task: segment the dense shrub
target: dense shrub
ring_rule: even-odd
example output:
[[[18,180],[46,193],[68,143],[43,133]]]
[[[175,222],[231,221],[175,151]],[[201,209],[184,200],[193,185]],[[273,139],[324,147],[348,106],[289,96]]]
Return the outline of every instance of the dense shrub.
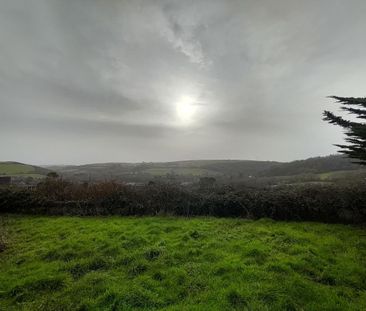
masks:
[[[202,191],[202,189],[190,189],[168,184],[151,184],[140,187],[135,187],[109,182],[94,184],[74,184],[58,179],[48,179],[33,190],[29,190],[10,188],[0,190],[0,212],[7,213],[66,215],[170,215],[192,216],[203,215],[222,217],[269,218],[280,220],[301,220],[350,223],[357,223],[366,222],[366,183],[340,185],[312,185],[272,187],[261,189],[223,187]]]

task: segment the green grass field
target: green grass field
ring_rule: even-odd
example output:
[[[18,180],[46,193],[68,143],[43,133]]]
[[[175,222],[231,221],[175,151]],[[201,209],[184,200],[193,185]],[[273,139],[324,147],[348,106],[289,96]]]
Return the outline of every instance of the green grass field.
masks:
[[[1,163],[0,164],[0,175],[12,175],[27,174],[31,174],[35,173],[35,169],[33,166],[24,164],[8,162],[3,162]]]
[[[0,162],[0,177],[1,175],[14,176],[20,176],[36,178],[42,178],[46,175],[47,171],[47,170],[40,167],[25,164],[14,162]]]
[[[324,173],[318,174],[320,180],[325,181],[331,181],[345,179],[364,178],[366,178],[366,170],[349,170],[347,171],[337,171]]]
[[[186,167],[188,168],[150,168],[143,171],[145,173],[152,174],[150,175],[157,176],[163,176],[169,174],[175,174],[183,176],[191,175],[194,176],[217,175],[218,173],[217,172],[204,169],[200,168],[192,168]]]
[[[314,223],[276,222],[269,220],[252,221],[246,220],[203,218],[186,219],[182,218],[121,218],[117,217],[99,218],[4,216],[7,235],[7,248],[0,255],[0,310],[252,310],[366,310],[366,229],[341,225],[330,225]]]

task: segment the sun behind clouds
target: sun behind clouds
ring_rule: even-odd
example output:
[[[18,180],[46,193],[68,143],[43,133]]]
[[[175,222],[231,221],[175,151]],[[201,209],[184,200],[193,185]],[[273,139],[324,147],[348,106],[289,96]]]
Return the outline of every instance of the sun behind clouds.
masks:
[[[185,95],[180,98],[176,103],[176,112],[179,122],[180,120],[181,125],[188,125],[192,124],[193,121],[194,123],[195,115],[197,114],[197,110],[196,101],[193,97]]]

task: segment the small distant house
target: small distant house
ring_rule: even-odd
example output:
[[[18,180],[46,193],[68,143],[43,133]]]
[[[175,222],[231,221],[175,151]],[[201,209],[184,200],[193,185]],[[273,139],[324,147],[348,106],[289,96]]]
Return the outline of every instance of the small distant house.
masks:
[[[11,183],[11,176],[0,176],[0,186],[5,185],[10,185]]]

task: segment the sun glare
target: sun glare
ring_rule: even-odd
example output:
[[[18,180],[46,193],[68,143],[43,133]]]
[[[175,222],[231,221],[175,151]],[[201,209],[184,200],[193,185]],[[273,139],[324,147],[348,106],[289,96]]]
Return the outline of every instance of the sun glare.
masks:
[[[183,96],[176,104],[176,111],[178,119],[185,125],[192,123],[195,114],[197,109],[195,105],[195,101],[194,98],[187,96]]]

